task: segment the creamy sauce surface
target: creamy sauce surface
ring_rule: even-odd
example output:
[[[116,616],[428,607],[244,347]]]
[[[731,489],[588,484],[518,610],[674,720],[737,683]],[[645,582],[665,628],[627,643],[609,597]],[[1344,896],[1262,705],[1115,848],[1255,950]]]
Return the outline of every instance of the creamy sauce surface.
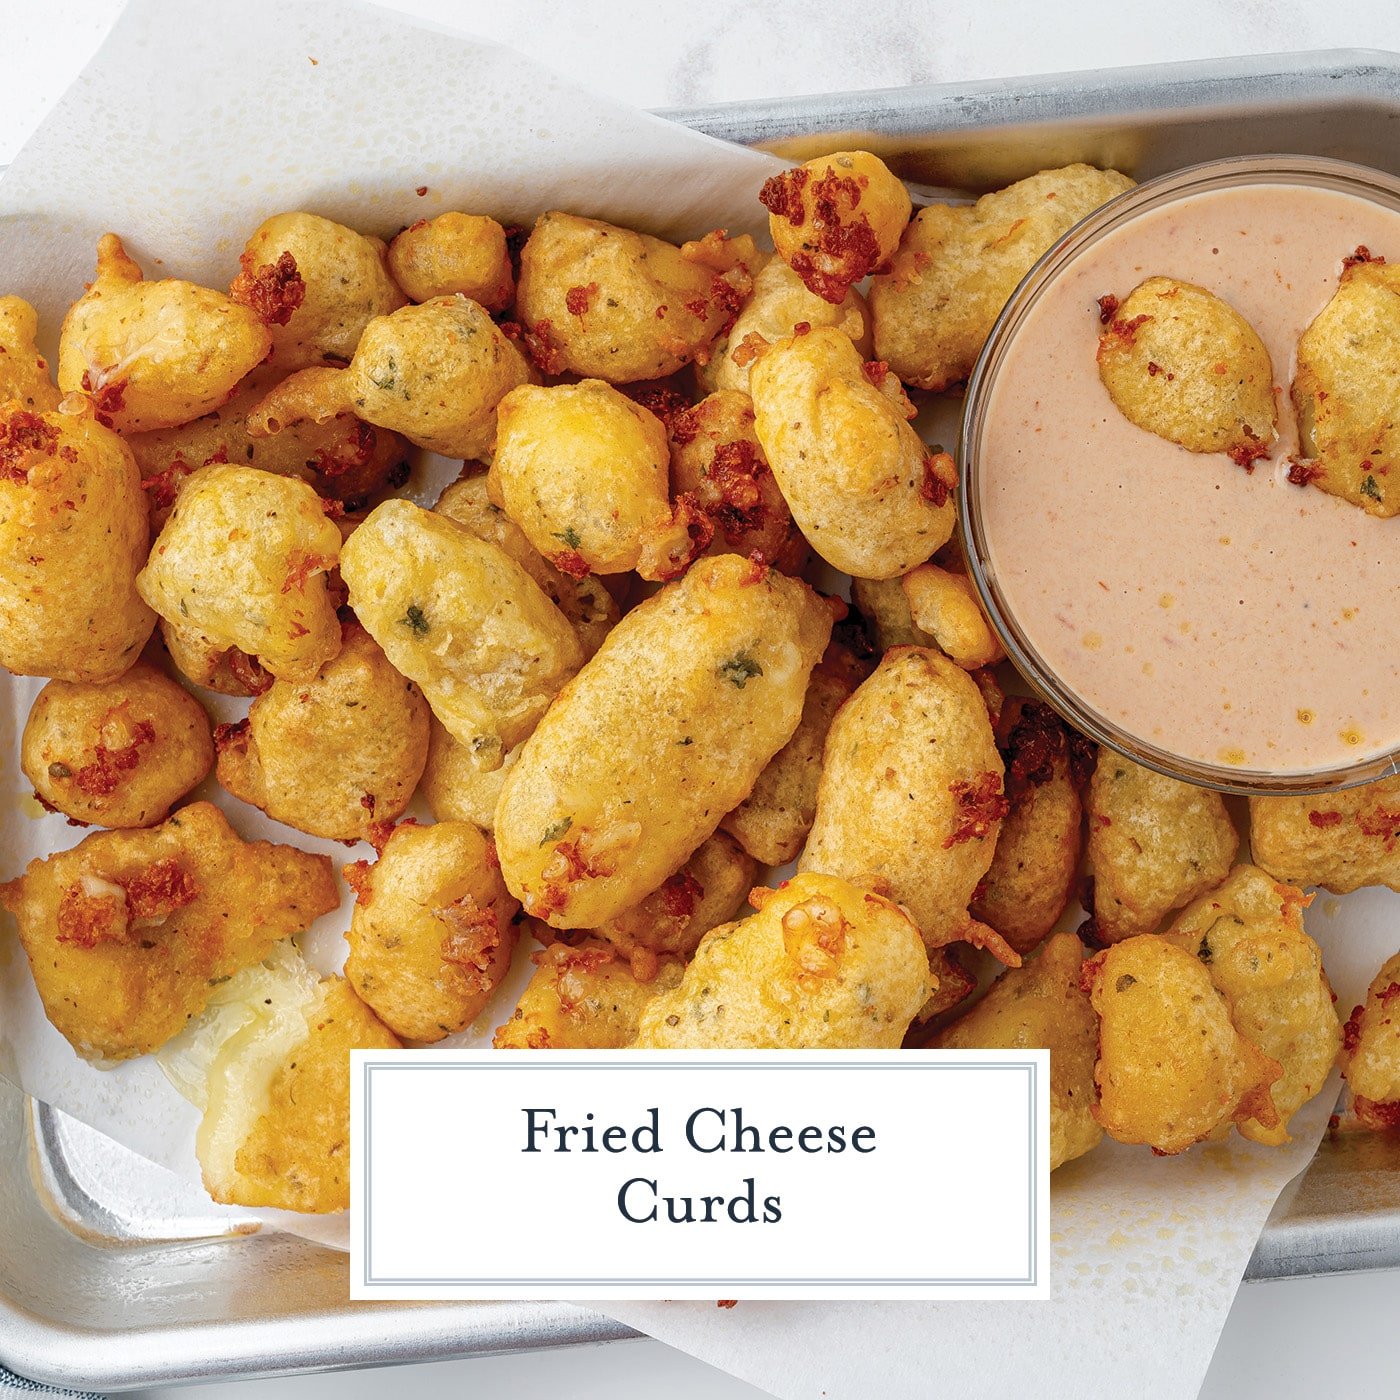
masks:
[[[988,403],[978,475],[987,551],[1006,606],[1050,670],[1106,720],[1144,741],[1189,759],[1285,776],[1342,767],[1400,747],[1400,517],[1381,521],[1322,491],[1288,482],[1288,457],[1299,449],[1289,394],[1298,337],[1334,293],[1344,257],[1359,246],[1400,261],[1400,215],[1357,196],[1297,186],[1263,185],[1191,195],[1139,216],[1089,247],[1047,287],[1006,350]],[[1250,475],[1222,454],[1193,454],[1130,423],[1114,406],[1097,373],[1098,297],[1126,295],[1153,274],[1193,281],[1223,297],[1250,322],[1269,350],[1279,406],[1279,439]]]

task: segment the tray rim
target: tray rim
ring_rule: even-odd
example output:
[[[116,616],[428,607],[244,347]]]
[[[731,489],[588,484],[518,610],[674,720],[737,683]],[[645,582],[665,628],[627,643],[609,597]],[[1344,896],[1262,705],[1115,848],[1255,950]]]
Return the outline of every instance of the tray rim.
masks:
[[[1350,102],[1388,108],[1400,118],[1400,52],[1368,48],[1339,48],[882,88],[656,109],[656,114],[724,140],[760,147],[788,137],[858,132],[895,136],[933,130],[946,135],[1033,124],[1084,124],[1097,119],[1213,113],[1222,118],[1283,96],[1317,106]],[[204,1379],[236,1379],[447,1359],[636,1338],[638,1332],[599,1313],[567,1303],[351,1303],[258,1322],[253,1347],[238,1348],[237,1334],[253,1329],[248,1321],[165,1325],[123,1335],[46,1320],[0,1293],[0,1362],[26,1377],[61,1386],[112,1390]],[[1320,1225],[1315,1217],[1298,1222],[1269,1221],[1244,1280],[1285,1278],[1352,1268],[1400,1268],[1400,1240],[1379,1242],[1363,1225]],[[1285,1190],[1274,1213],[1280,1214],[1308,1169]],[[1336,1238],[1319,1243],[1330,1228]]]

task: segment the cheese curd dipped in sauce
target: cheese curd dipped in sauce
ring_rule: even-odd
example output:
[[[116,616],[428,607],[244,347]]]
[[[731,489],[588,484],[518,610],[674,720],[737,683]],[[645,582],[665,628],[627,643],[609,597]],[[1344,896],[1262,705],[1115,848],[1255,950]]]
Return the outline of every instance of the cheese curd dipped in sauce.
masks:
[[[1084,240],[1052,272],[984,369],[982,414],[969,440],[974,544],[1003,615],[1058,686],[1112,730],[1227,782],[1286,785],[1380,760],[1400,745],[1400,520],[1382,518],[1320,488],[1290,400],[1300,337],[1333,297],[1351,258],[1386,257],[1400,263],[1400,192],[1376,197],[1323,186],[1289,170],[1255,183],[1198,182]],[[1201,390],[1175,404],[1208,419],[1212,404],[1252,401],[1240,451],[1191,450],[1136,423],[1119,407],[1123,390],[1101,366],[1100,339],[1138,330],[1117,309],[1143,282],[1164,278],[1215,294],[1248,325],[1231,336],[1204,324],[1176,367]],[[1271,360],[1275,431],[1261,425],[1240,346],[1251,327]],[[1159,393],[1170,367],[1144,362],[1143,394]],[[1382,488],[1400,493],[1400,466],[1373,458]],[[1230,387],[1211,400],[1210,375],[1223,375]]]

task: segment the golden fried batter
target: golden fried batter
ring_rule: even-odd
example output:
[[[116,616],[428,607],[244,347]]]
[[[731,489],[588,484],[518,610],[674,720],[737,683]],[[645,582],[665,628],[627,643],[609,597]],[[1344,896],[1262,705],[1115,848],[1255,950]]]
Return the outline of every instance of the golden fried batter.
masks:
[[[1390,777],[1357,787],[1313,796],[1250,798],[1250,841],[1254,860],[1276,878],[1298,886],[1319,886],[1342,895],[1367,885],[1384,885],[1400,893],[1400,777]]]
[[[713,930],[702,940],[678,987],[655,998],[643,1009],[636,1046],[642,1049],[745,1048],[781,1049],[896,1048],[932,988],[928,960],[917,929],[902,907],[833,876],[805,873],[772,890],[756,890],[751,897],[759,912]]]
[[[1042,172],[981,198],[972,206],[933,204],[922,209],[904,233],[888,274],[875,277],[868,297],[874,322],[875,353],[905,384],[939,392],[968,378],[994,322],[1022,277],[1055,241],[1096,208],[1132,187],[1134,182],[1120,173],[1077,164]]]
[[[164,1044],[204,1009],[214,986],[242,968],[262,960],[278,941],[301,932],[339,903],[329,858],[263,842],[243,843],[216,807],[200,801],[183,809],[156,828],[94,833],[74,848],[31,863],[23,876],[0,887],[0,902],[17,918],[21,940],[49,1019],[85,1059],[119,1060],[150,1052]]]
[[[555,943],[532,955],[537,966],[510,1020],[497,1029],[492,1043],[497,1050],[618,1049],[630,1046],[636,1037],[642,1008],[655,996],[679,985],[684,963],[669,955],[659,959],[652,979],[639,980],[621,951],[605,943],[590,941],[574,946]]]
[[[1400,953],[1386,961],[1370,984],[1364,1004],[1355,1007],[1344,1029],[1340,1064],[1351,1091],[1353,1112],[1364,1125],[1378,1131],[1400,1128]]]
[[[941,1032],[936,1042],[941,1049],[1014,1049],[1043,1048],[1050,1051],[1050,1170],[1086,1153],[1099,1143],[1103,1131],[1092,1110],[1097,1094],[1094,1077],[1098,1040],[1098,1020],[1079,979],[1084,948],[1072,933],[1060,933],[1049,939],[1037,955],[1024,966],[1004,971],[989,991],[968,1013]]]
[[[21,767],[43,803],[77,821],[112,828],[150,826],[165,819],[172,805],[204,779],[215,761],[209,719],[200,703],[173,680],[140,661],[116,681],[101,684],[52,681],[39,692],[26,722],[21,743]]]
[[[375,864],[348,866],[346,873],[356,891],[345,974],[356,991],[395,1033],[410,1041],[431,1042],[466,1028],[483,1010],[509,966],[516,940],[514,916],[519,906],[505,890],[490,842],[470,823],[448,821],[424,827],[408,821],[396,827]]]

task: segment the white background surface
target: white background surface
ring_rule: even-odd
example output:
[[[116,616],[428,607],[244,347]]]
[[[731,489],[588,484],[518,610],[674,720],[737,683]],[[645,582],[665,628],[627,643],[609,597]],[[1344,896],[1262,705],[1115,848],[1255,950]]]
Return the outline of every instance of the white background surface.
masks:
[[[1400,49],[1400,7],[1391,0],[1354,0],[1344,8],[1319,0],[1068,0],[1057,5],[999,0],[722,0],[404,0],[401,9],[502,40],[615,96],[644,105],[666,105],[933,81],[949,81],[1189,58],[1346,46]],[[1393,1395],[1397,1382],[1389,1340],[1400,1311],[1400,1273],[1248,1286],[1239,1295],[1203,1392],[1209,1400],[1284,1400],[1347,1389]],[[669,1400],[727,1400],[761,1393],[648,1340],[624,1344],[357,1374],[150,1392],[167,1400],[194,1394],[210,1400],[368,1400],[392,1389],[406,1397],[510,1397],[514,1400],[622,1400],[663,1395]],[[0,164],[9,159],[101,41],[120,7],[108,0],[0,0]]]

